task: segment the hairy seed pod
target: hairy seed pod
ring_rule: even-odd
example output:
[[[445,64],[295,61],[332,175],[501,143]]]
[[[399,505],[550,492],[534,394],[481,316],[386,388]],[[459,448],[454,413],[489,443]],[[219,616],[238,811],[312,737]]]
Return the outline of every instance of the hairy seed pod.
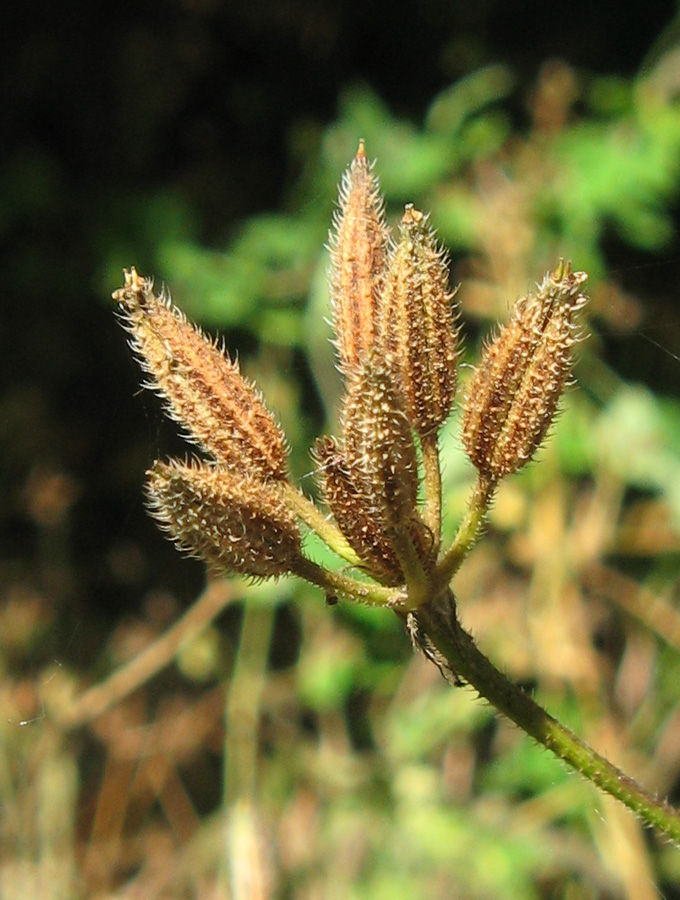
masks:
[[[349,381],[342,414],[345,457],[354,481],[370,502],[372,513],[386,526],[402,528],[416,512],[418,484],[417,460],[410,425],[395,385],[393,372],[375,353],[371,353]]]
[[[570,264],[560,261],[555,271],[547,274],[536,292],[520,299],[515,305],[510,321],[486,349],[468,388],[462,424],[462,439],[467,454],[480,473],[494,481],[517,470],[531,458],[543,439],[552,420],[572,366],[572,346],[578,341],[576,315],[588,299],[582,290],[588,276],[582,272],[573,272]]]
[[[439,246],[425,216],[408,204],[402,220],[399,237],[390,254],[379,310],[377,346],[384,357],[391,360],[401,386],[406,409],[413,428],[421,437],[437,430],[448,416],[455,398],[458,339],[453,294],[449,289],[448,259]]]
[[[124,325],[131,335],[131,345],[144,369],[151,377],[150,387],[158,391],[166,400],[169,414],[186,429],[189,437],[222,464],[237,467],[241,470],[254,469],[266,478],[284,479],[287,474],[287,450],[284,434],[265,405],[258,390],[243,378],[236,363],[229,360],[223,350],[189,322],[165,295],[154,296],[152,282],[139,276],[134,268],[125,273],[125,285],[112,296],[120,304]]]
[[[295,518],[285,505],[274,482],[267,484],[237,470],[196,463],[188,465],[173,461],[169,463],[157,461],[148,473],[148,503],[150,512],[181,549],[205,560],[219,575],[233,572],[255,577],[271,577],[287,573],[301,553],[301,538]]]
[[[401,569],[396,555],[390,543],[389,537],[372,512],[370,502],[353,480],[350,468],[338,443],[332,438],[319,438],[316,443],[313,454],[318,470],[325,499],[338,525],[350,545],[361,558],[370,574],[385,585],[399,585],[403,580]]]
[[[361,141],[355,158],[343,176],[339,191],[339,209],[335,216],[329,238],[331,265],[329,282],[333,311],[333,320],[340,367],[343,373],[356,366],[373,344],[375,328],[375,309],[384,273],[384,264],[389,233],[385,221],[382,201],[377,180],[373,175]]]

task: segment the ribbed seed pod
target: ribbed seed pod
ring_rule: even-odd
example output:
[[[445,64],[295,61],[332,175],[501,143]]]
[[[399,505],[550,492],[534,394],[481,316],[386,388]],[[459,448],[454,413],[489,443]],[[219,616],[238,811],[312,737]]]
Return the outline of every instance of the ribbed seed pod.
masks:
[[[418,483],[417,459],[410,425],[395,385],[393,371],[372,352],[350,378],[342,411],[345,457],[354,481],[369,501],[372,513],[386,526],[402,528],[416,511]]]
[[[516,471],[530,459],[543,439],[553,418],[572,365],[571,348],[578,339],[575,316],[588,299],[582,290],[588,276],[582,272],[572,272],[570,263],[560,262],[555,271],[546,275],[536,294],[530,294],[516,302],[510,321],[484,351],[481,362],[468,387],[462,425],[462,438],[467,455],[481,473],[494,481]]]
[[[424,215],[408,204],[402,219],[399,238],[390,255],[379,310],[377,346],[384,357],[391,360],[400,382],[406,409],[413,427],[421,437],[438,429],[450,412],[455,395],[458,339],[452,293],[449,289],[448,261]]]
[[[150,512],[171,536],[180,549],[203,559],[219,574],[234,572],[256,577],[269,577],[286,574],[301,553],[301,538],[295,518],[282,501],[275,483],[266,484],[236,470],[200,464],[187,465],[176,462],[164,463],[158,461],[148,473],[148,503]]]
[[[383,204],[377,181],[366,158],[363,141],[361,141],[355,158],[343,176],[339,191],[339,209],[335,216],[329,238],[331,265],[329,280],[338,355],[341,371],[346,372],[355,367],[373,344],[375,329],[375,308],[384,274],[384,266],[389,233],[385,222]]]
[[[282,479],[287,476],[287,450],[284,434],[265,405],[259,392],[241,376],[237,364],[229,360],[221,348],[190,323],[165,295],[154,296],[152,282],[139,276],[134,269],[125,272],[125,286],[112,295],[122,309],[124,325],[131,335],[131,345],[144,369],[152,378],[150,386],[166,398],[169,414],[188,431],[188,436],[222,464],[257,470],[263,477]]]
[[[337,442],[331,438],[320,438],[316,443],[313,454],[317,464],[325,499],[337,523],[350,545],[361,558],[370,574],[385,585],[396,585],[402,583],[403,577],[397,557],[390,544],[388,536],[371,510],[371,503],[353,481],[349,467]]]

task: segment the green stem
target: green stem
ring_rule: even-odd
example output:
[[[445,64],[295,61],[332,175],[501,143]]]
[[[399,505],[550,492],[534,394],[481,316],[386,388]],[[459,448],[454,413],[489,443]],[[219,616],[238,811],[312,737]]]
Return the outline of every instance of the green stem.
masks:
[[[490,504],[492,496],[496,486],[496,482],[479,475],[463,519],[459,527],[451,547],[443,555],[437,566],[437,579],[442,588],[448,585],[477,539]]]
[[[406,585],[406,590],[403,600],[403,608],[407,611],[413,610],[427,601],[432,594],[431,578],[425,570],[411,538],[407,528],[395,528],[390,530],[390,542],[397,556]]]
[[[299,490],[289,482],[281,482],[283,498],[293,512],[311,529],[323,540],[330,549],[352,566],[362,567],[363,563],[361,559],[351,547],[342,533],[323,513],[320,509]]]
[[[340,595],[351,600],[362,602],[374,606],[402,606],[406,598],[404,590],[390,588],[371,582],[362,582],[338,572],[328,570],[310,560],[305,557],[299,557],[295,562],[291,570],[296,575],[319,587],[329,596]]]
[[[587,745],[551,716],[520,688],[494,667],[457,620],[453,595],[448,592],[436,602],[422,607],[413,615],[416,640],[449,678],[455,674],[473,686],[482,696],[523,730],[604,791],[614,796],[645,821],[680,844],[680,812],[646,791],[632,779]]]
[[[421,443],[423,466],[423,478],[425,501],[423,512],[423,520],[432,533],[433,543],[433,556],[438,553],[441,536],[441,471],[438,447],[438,437],[436,431],[421,437]]]

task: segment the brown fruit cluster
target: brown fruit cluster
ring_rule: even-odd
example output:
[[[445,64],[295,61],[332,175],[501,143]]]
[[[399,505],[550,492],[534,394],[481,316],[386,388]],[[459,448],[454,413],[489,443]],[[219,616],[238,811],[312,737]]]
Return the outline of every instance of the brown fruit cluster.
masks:
[[[440,555],[441,505],[437,434],[452,409],[457,385],[458,329],[446,258],[425,215],[408,204],[394,239],[387,226],[379,186],[361,144],[341,183],[339,205],[330,236],[330,288],[339,365],[345,380],[340,437],[317,440],[314,455],[325,500],[334,518],[330,523],[288,480],[286,438],[255,387],[245,380],[223,349],[190,324],[163,294],[155,296],[152,284],[131,270],[114,296],[150,384],[164,397],[169,411],[208,458],[190,464],[157,462],[149,472],[149,509],[182,549],[206,559],[214,570],[264,577],[294,572],[323,586],[327,593],[367,598],[366,583],[323,570],[305,557],[297,519],[301,519],[347,560],[387,588],[396,605],[412,609],[430,598],[466,551],[456,544]],[[548,430],[571,367],[571,349],[577,338],[575,316],[586,300],[582,290],[586,277],[561,261],[534,293],[517,301],[510,322],[487,347],[469,386],[463,416],[463,446],[479,474],[480,492],[466,534],[474,534],[474,518],[484,514],[496,482],[528,461]]]
[[[121,309],[124,326],[131,333],[131,344],[150,380],[147,384],[165,399],[169,414],[186,429],[187,436],[207,454],[209,461],[188,464],[156,462],[148,474],[149,509],[181,549],[205,559],[216,572],[240,572],[257,578],[286,573],[301,551],[301,539],[296,519],[284,504],[276,485],[287,478],[287,449],[284,434],[265,405],[258,390],[241,376],[237,364],[229,359],[221,348],[185,319],[164,294],[154,295],[152,281],[141,278],[134,269],[125,273],[125,285],[113,295]]]

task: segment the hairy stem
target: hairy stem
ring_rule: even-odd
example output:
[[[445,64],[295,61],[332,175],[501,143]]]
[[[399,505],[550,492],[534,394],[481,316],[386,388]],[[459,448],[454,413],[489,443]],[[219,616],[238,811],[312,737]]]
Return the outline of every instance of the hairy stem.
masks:
[[[407,529],[394,529],[390,534],[391,543],[397,555],[406,584],[406,594],[405,598],[406,609],[411,610],[415,609],[427,600],[431,594],[431,581],[429,575],[424,569]]]
[[[451,546],[442,557],[437,567],[437,579],[442,589],[448,585],[477,539],[490,504],[496,486],[496,482],[484,476],[479,475],[462,521]]]
[[[523,730],[602,790],[618,799],[646,822],[680,843],[680,812],[645,790],[632,779],[587,745],[550,715],[527,694],[493,666],[458,622],[453,595],[449,591],[436,601],[420,608],[411,618],[414,638],[448,678],[460,678],[472,685],[479,693]]]
[[[298,489],[288,482],[282,482],[281,487],[284,499],[289,508],[311,529],[319,536],[330,549],[352,566],[363,566],[362,561],[349,544],[345,537],[332,521],[325,516],[321,510]]]
[[[400,606],[406,601],[406,596],[403,590],[385,587],[374,582],[363,582],[340,573],[328,570],[310,560],[305,557],[299,557],[294,563],[291,569],[292,573],[321,588],[329,599],[337,595],[373,606],[386,606],[393,607]]]

